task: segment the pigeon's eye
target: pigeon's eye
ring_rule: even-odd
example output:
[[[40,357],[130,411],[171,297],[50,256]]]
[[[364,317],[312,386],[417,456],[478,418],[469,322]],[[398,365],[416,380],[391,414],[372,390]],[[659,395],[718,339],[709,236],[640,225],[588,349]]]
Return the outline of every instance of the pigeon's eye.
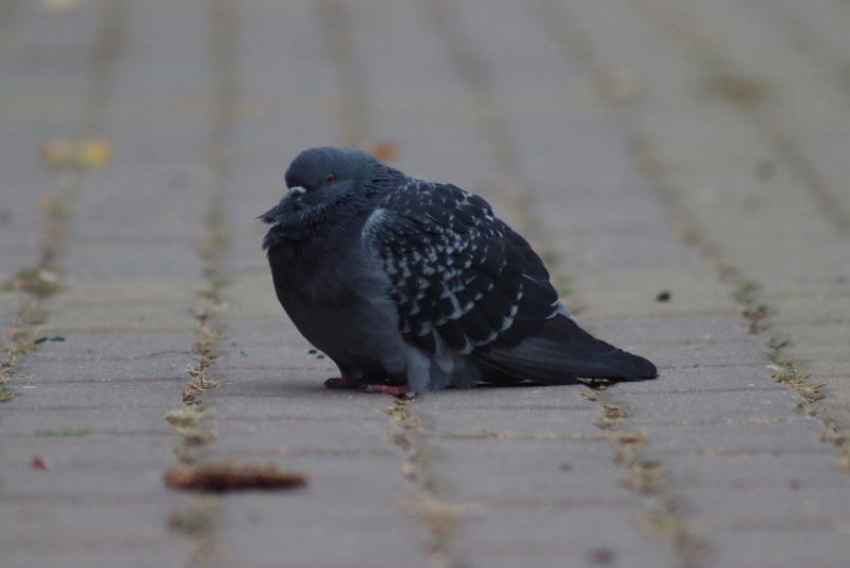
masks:
[[[325,179],[325,185],[330,186],[336,183],[337,179],[335,175],[333,174],[329,174]]]

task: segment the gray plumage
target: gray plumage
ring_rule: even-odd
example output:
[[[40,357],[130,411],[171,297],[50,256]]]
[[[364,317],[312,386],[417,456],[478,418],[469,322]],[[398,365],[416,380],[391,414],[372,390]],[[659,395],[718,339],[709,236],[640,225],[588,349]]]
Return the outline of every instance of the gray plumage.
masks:
[[[524,239],[496,217],[486,201],[452,185],[412,179],[361,151],[324,147],[304,151],[291,164],[286,174],[287,194],[278,205],[259,218],[271,225],[263,243],[269,259],[277,297],[299,331],[338,365],[344,381],[350,385],[374,383],[406,384],[414,393],[452,386],[471,387],[480,382],[558,384],[573,383],[578,376],[629,380],[652,379],[658,374],[651,362],[613,347],[583,331],[557,296],[543,263]]]

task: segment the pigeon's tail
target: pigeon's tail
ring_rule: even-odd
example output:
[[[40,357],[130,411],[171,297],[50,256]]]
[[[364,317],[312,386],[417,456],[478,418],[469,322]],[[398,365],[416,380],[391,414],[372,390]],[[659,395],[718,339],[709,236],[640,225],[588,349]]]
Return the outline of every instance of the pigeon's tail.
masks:
[[[542,329],[536,334],[523,340],[519,345],[508,348],[493,348],[476,353],[474,357],[483,366],[496,372],[501,380],[511,377],[516,380],[528,380],[542,384],[562,384],[573,383],[578,378],[601,378],[619,380],[647,380],[657,377],[657,370],[654,364],[646,359],[626,352],[597,339],[579,327],[572,319],[560,314],[546,322]]]

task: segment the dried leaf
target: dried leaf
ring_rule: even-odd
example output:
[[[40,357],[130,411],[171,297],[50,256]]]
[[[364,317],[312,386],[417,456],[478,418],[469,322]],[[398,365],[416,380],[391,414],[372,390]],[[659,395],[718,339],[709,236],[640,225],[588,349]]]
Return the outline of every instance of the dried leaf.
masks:
[[[56,170],[96,170],[105,168],[111,159],[112,149],[108,140],[99,138],[77,140],[61,139],[51,140],[41,147],[41,160],[50,168]]]
[[[367,152],[373,154],[379,161],[388,162],[397,159],[399,152],[399,148],[397,143],[389,141],[379,141],[368,145],[364,148]]]
[[[308,482],[307,477],[299,473],[283,470],[273,465],[267,465],[259,466],[255,465],[217,464],[207,465],[187,465],[171,469],[166,472],[164,479],[167,486],[173,489],[214,492],[221,492],[256,489],[261,490],[275,490],[290,489],[305,486]]]

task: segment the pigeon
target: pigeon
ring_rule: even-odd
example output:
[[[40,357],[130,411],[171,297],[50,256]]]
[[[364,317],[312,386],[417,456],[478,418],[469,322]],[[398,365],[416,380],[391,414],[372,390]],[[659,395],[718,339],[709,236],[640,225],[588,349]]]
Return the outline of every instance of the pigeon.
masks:
[[[277,299],[302,336],[336,363],[341,376],[324,382],[327,387],[355,388],[407,397],[448,387],[470,388],[480,384],[511,385],[521,384],[560,385],[576,383],[578,379],[645,380],[657,377],[657,368],[646,359],[611,346],[582,329],[553,288],[546,267],[526,240],[497,217],[487,201],[454,185],[414,179],[357,149],[321,147],[304,150],[290,165],[284,177],[288,191],[277,205],[257,218],[270,226],[262,244],[269,262]]]

